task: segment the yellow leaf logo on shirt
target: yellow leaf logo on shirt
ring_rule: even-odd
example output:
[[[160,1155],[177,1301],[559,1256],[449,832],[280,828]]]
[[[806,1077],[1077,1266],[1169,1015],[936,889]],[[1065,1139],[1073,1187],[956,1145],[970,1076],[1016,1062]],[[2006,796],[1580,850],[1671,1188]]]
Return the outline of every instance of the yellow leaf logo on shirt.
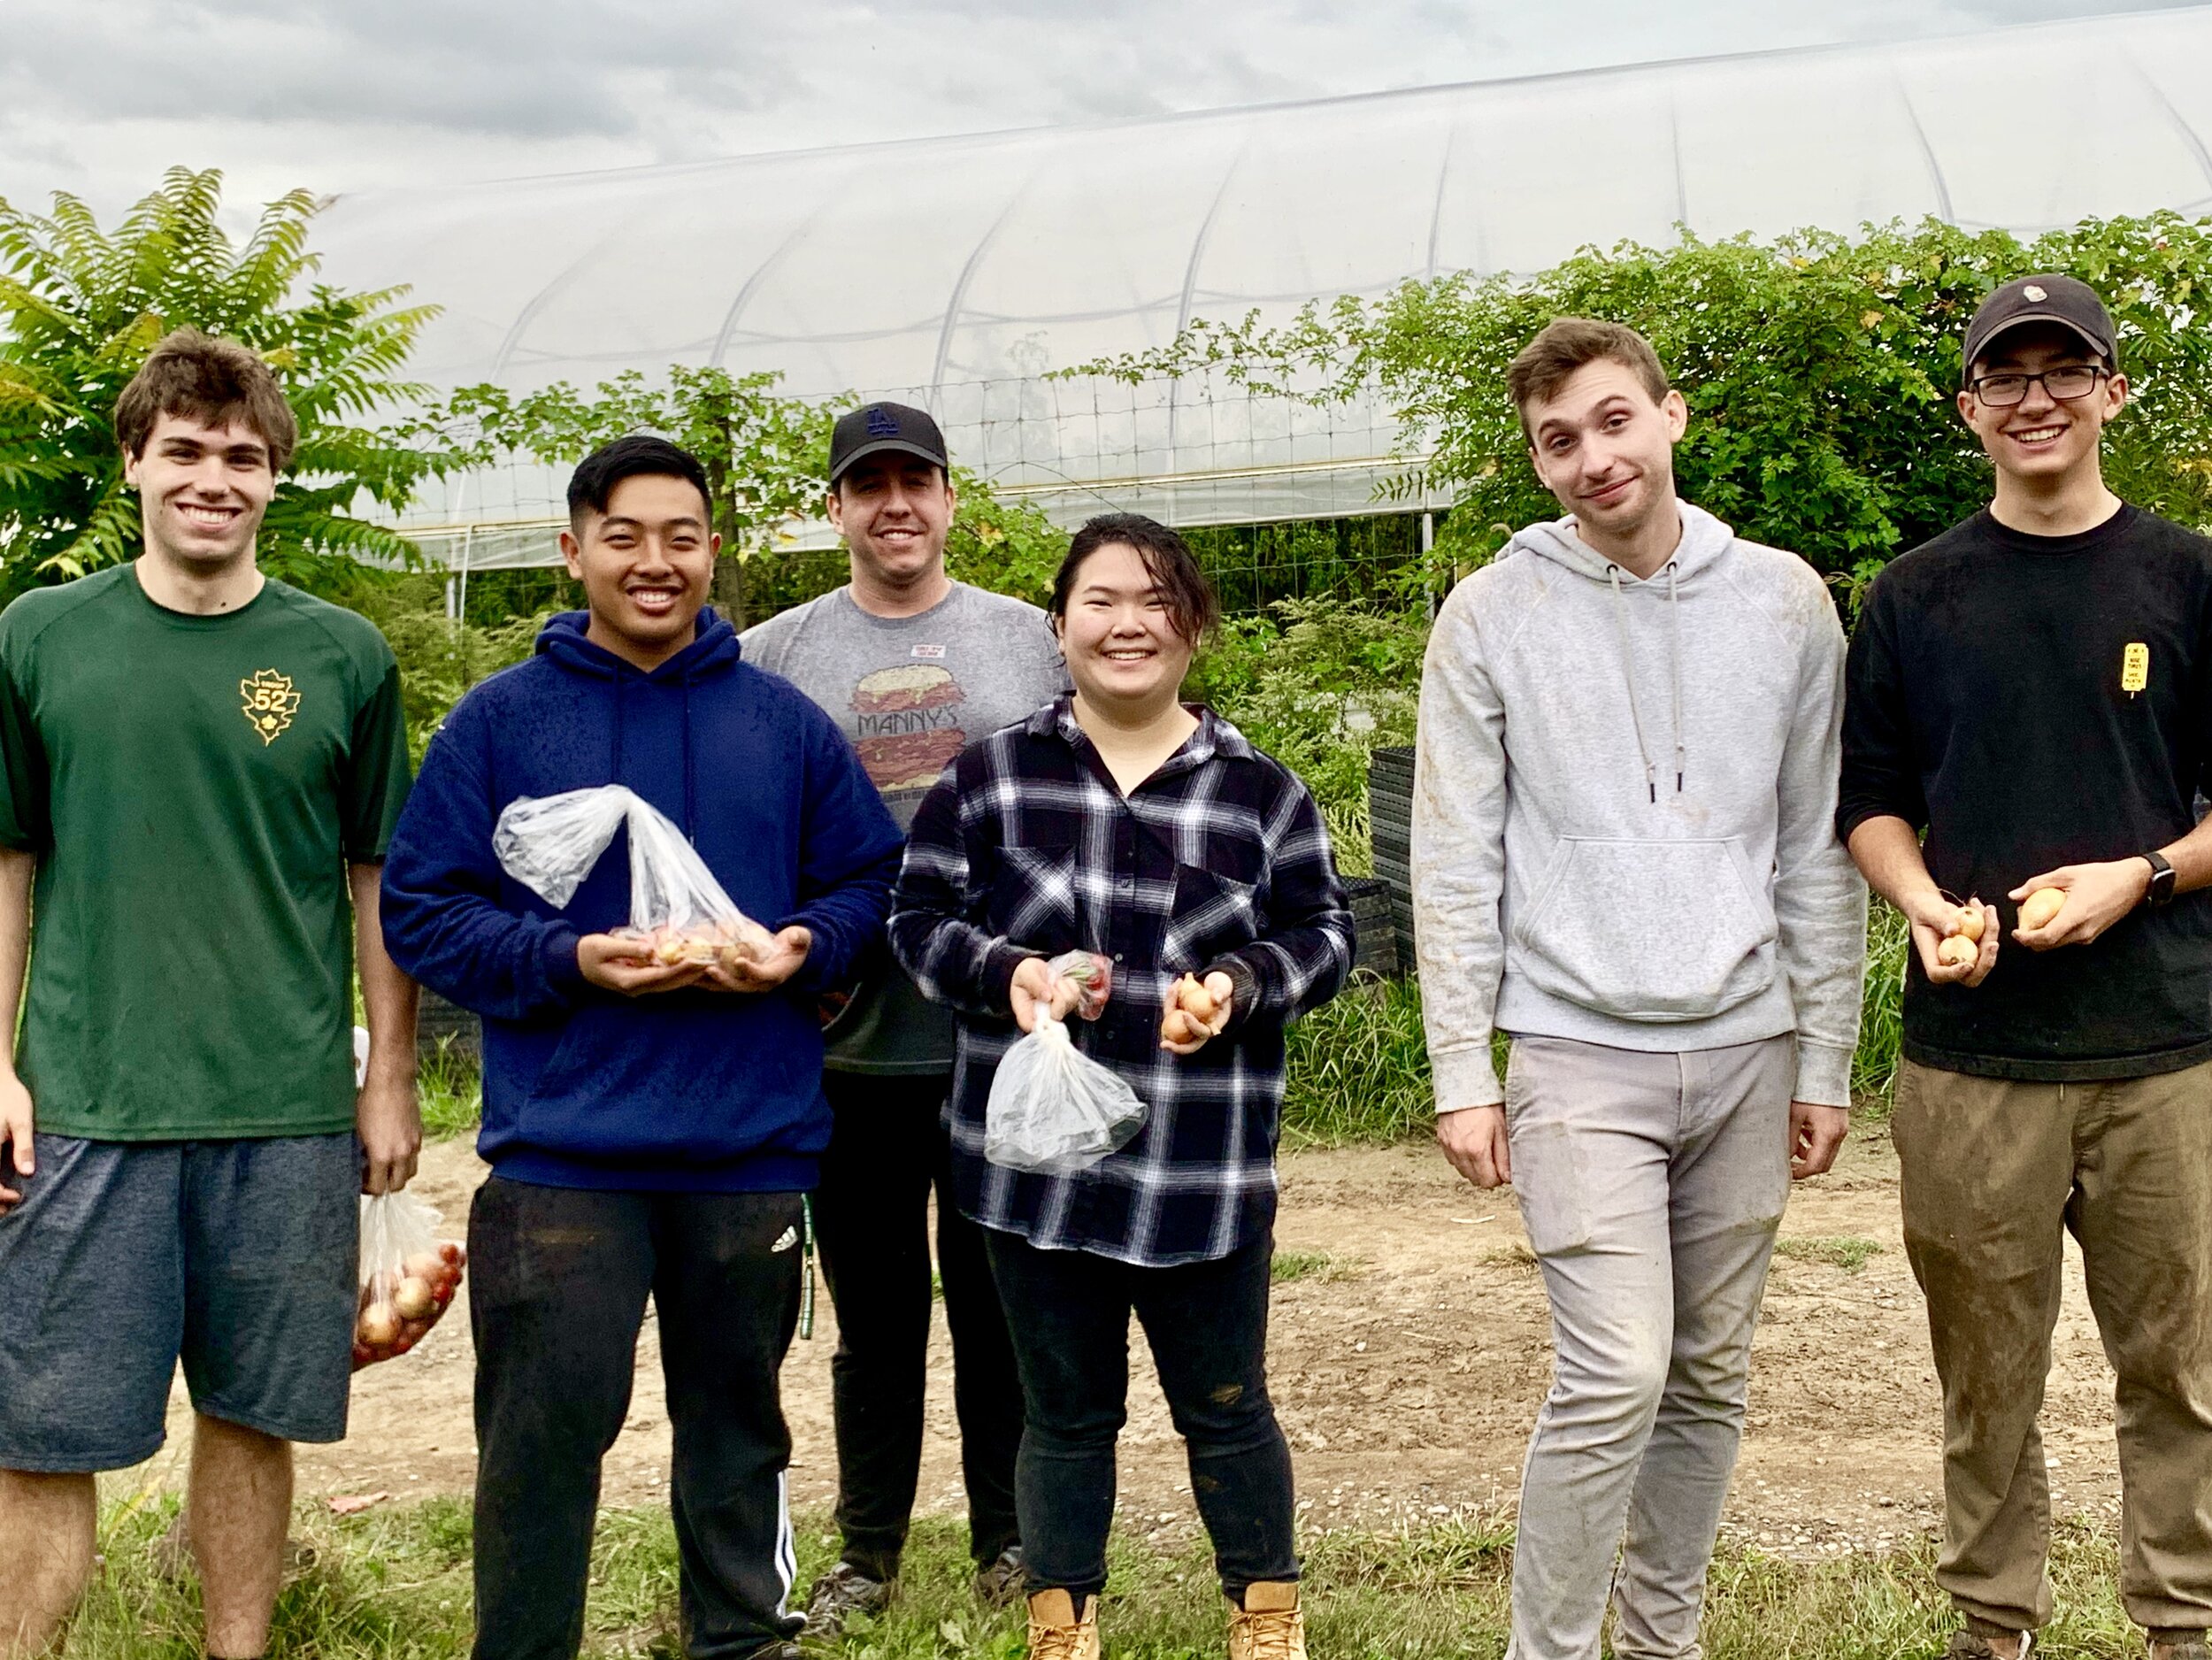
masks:
[[[265,669],[239,682],[243,704],[242,712],[266,745],[288,728],[298,708],[301,696],[290,678],[273,669]]]

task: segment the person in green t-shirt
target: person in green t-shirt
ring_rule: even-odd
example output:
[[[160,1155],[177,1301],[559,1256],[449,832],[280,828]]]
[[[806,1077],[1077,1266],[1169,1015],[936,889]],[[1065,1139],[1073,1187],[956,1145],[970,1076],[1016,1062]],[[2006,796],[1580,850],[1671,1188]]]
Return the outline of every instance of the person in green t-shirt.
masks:
[[[37,1653],[76,1602],[93,1558],[96,1472],[138,1464],[161,1446],[169,1384],[180,1358],[196,1414],[188,1516],[212,1656],[256,1656],[265,1648],[291,1502],[291,1441],[334,1441],[344,1434],[356,1296],[357,1194],[396,1191],[412,1177],[421,1132],[414,1085],[415,988],[385,954],[376,910],[380,865],[410,780],[396,665],[366,620],[264,576],[254,563],[257,532],[297,431],[270,370],[245,348],[181,329],[161,342],[117,403],[116,432],[142,505],[143,553],[134,562],[23,596],[0,614],[0,1006],[23,1009],[15,1049],[0,1070],[0,1654]],[[357,1091],[350,1008],[357,966],[372,1040],[365,1081]]]

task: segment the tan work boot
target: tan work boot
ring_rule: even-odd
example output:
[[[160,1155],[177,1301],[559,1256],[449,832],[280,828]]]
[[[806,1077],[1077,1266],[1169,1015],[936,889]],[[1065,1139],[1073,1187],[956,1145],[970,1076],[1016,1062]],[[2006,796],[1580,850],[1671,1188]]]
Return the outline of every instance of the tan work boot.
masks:
[[[1101,1660],[1101,1646],[1096,1620],[1096,1597],[1087,1597],[1079,1619],[1070,1594],[1064,1589],[1053,1589],[1034,1594],[1028,1598],[1028,1660]]]
[[[1233,1609],[1228,1637],[1228,1660],[1306,1660],[1305,1632],[1297,1584],[1284,1582],[1256,1582],[1246,1587],[1242,1607]]]

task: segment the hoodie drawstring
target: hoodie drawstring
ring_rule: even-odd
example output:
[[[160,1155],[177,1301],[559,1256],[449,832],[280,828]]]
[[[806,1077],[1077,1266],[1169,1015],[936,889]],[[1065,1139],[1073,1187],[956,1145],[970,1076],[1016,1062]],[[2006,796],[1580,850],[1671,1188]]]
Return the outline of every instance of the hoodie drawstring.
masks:
[[[1649,802],[1656,803],[1656,765],[1651,757],[1641,723],[1636,692],[1635,662],[1627,620],[1626,602],[1619,565],[1609,563],[1607,570],[1616,601],[1615,612],[1632,726],[1644,768]],[[1677,794],[1683,791],[1686,764],[1686,749],[1682,717],[1682,642],[1678,597],[1678,565],[1671,559],[1666,568],[1669,575],[1669,600],[1672,626],[1671,677],[1671,708]]]
[[[1682,711],[1684,654],[1678,596],[1678,561],[1670,560],[1667,568],[1669,578],[1669,602],[1673,639],[1673,654],[1671,665],[1672,713],[1677,793],[1683,792],[1686,762],[1686,735]]]
[[[611,741],[612,744],[611,764],[609,775],[611,781],[621,783],[624,749],[625,673],[618,665],[612,675],[613,704]]]
[[[696,815],[695,759],[692,737],[693,676],[687,666],[682,676],[682,739],[684,763],[684,829],[687,839],[696,845],[697,834]]]

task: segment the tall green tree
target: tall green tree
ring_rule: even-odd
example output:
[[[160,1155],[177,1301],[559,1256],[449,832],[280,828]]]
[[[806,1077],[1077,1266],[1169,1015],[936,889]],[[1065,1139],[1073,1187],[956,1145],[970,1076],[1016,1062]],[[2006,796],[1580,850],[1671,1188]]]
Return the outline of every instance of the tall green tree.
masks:
[[[649,432],[668,438],[698,458],[707,476],[712,526],[725,546],[716,580],[716,600],[741,623],[750,613],[748,588],[760,585],[754,564],[779,548],[791,523],[819,511],[831,427],[838,407],[780,395],[775,373],[733,375],[719,366],[695,367],[678,364],[655,382],[631,370],[585,394],[565,380],[521,395],[491,383],[462,387],[424,412],[417,426],[429,446],[471,467],[489,466],[515,455],[553,465],[572,465],[598,446],[631,433]]]
[[[2212,337],[2201,312],[2212,280],[2212,222],[2167,214],[2086,223],[2025,242],[2002,232],[1970,233],[1938,221],[1867,228],[1852,236],[1809,230],[1781,238],[1587,250],[1535,275],[1455,276],[1408,283],[1381,299],[1310,305],[1287,325],[1196,323],[1163,350],[1079,369],[1128,378],[1203,372],[1325,403],[1379,393],[1403,419],[1409,464],[1400,493],[1423,483],[1455,496],[1430,580],[1489,557],[1510,527],[1559,511],[1534,478],[1504,378],[1512,357],[1549,319],[1568,313],[1624,321],[1648,335],[1689,402],[1693,420],[1675,460],[1682,490],[1751,537],[1795,550],[1848,590],[1865,581],[1886,560],[1983,505],[1993,488],[1987,461],[1954,411],[1963,325],[1984,296],[2002,282],[2033,271],[2069,271],[2098,287],[2112,307],[2135,400],[2108,436],[2108,476],[2130,500],[2190,524],[2212,524]]]
[[[512,456],[570,465],[603,443],[635,432],[658,433],[697,457],[707,476],[713,526],[725,544],[713,598],[738,626],[814,596],[846,580],[842,549],[800,551],[794,547],[793,527],[823,515],[832,427],[854,398],[811,400],[779,393],[774,373],[733,375],[725,369],[673,365],[659,380],[629,371],[586,395],[565,380],[524,395],[489,383],[462,388],[424,412],[414,427],[423,446],[447,465],[489,466]],[[1041,601],[1066,541],[1036,510],[1000,501],[976,475],[955,469],[960,504],[948,540],[948,563],[955,574],[989,587]]]
[[[245,241],[235,243],[219,222],[221,174],[175,168],[111,231],[77,197],[57,192],[50,214],[33,214],[0,199],[0,596],[120,561],[137,553],[141,525],[135,494],[126,486],[111,422],[115,400],[158,339],[188,324],[254,349],[273,368],[300,423],[300,445],[267,512],[259,552],[265,569],[311,586],[362,554],[393,561],[411,556],[411,547],[390,530],[356,515],[363,496],[395,509],[441,460],[372,423],[381,410],[420,397],[424,389],[396,378],[433,307],[404,304],[404,287],[351,294],[315,280],[319,262],[306,243],[318,201],[298,190],[268,204]]]

